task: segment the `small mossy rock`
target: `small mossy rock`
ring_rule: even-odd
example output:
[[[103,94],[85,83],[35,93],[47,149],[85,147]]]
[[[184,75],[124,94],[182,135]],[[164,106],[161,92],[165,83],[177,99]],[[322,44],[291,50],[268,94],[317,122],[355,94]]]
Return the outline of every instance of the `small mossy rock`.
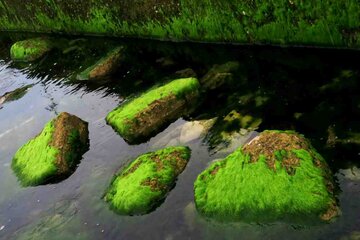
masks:
[[[34,39],[30,39],[17,42],[13,44],[10,50],[11,59],[15,61],[20,61],[29,62],[37,60],[43,57],[43,56],[54,48],[54,44],[52,43],[51,39],[47,38],[32,38]]]
[[[109,202],[112,208],[118,213],[128,215],[138,215],[145,214],[151,211],[160,204],[170,190],[174,187],[177,177],[185,168],[190,158],[191,150],[187,147],[169,147],[164,149],[148,153],[140,156],[117,174],[114,178],[104,197],[105,201]]]
[[[151,89],[140,96],[126,103],[110,112],[107,116],[106,120],[128,143],[136,143],[142,141],[158,131],[158,130],[180,117],[192,112],[197,105],[197,101],[200,93],[200,86],[198,80],[195,78],[185,78],[172,81],[169,83],[162,86]]]
[[[21,98],[27,93],[28,89],[32,87],[34,85],[28,85],[21,87],[14,90],[10,92],[5,93],[3,96],[0,96],[0,106],[5,103],[13,101],[15,101]]]
[[[103,78],[110,75],[116,71],[116,70],[119,66],[124,58],[124,46],[120,46],[115,48],[110,51],[103,57],[94,64],[86,69],[84,71],[77,75],[77,80],[94,80]]]
[[[32,186],[54,182],[70,175],[75,169],[79,161],[88,148],[88,124],[79,118],[64,112],[56,118],[47,123],[41,133],[36,137],[28,142],[17,151],[12,162],[12,167],[23,186]]]
[[[227,62],[227,63],[220,65],[214,65],[209,71],[200,81],[202,87],[209,90],[213,90],[218,88],[222,86],[227,83],[230,84],[233,80],[233,73],[239,69],[240,67],[240,63],[238,62]]]
[[[334,186],[331,172],[326,162],[303,136],[291,131],[265,131],[241,148],[237,150],[224,159],[214,163],[198,176],[194,186],[196,207],[203,215],[224,221],[268,222],[281,220],[295,222],[307,220],[316,220],[321,219],[327,221],[338,215],[338,210],[333,192]]]

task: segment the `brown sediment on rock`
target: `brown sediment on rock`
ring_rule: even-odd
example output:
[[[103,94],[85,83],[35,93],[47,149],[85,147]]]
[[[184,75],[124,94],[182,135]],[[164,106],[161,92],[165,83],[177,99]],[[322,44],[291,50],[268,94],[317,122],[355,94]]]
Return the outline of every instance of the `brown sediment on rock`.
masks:
[[[127,176],[132,173],[136,171],[141,164],[143,163],[142,161],[138,161],[122,174],[123,177]]]
[[[306,150],[310,150],[310,146],[308,142],[302,137],[297,134],[284,132],[268,131],[270,132],[265,132],[253,139],[250,143],[246,144],[243,148],[243,152],[250,155],[250,162],[257,162],[259,158],[262,154],[267,159],[267,163],[270,168],[276,170],[275,162],[277,161],[275,152],[284,153],[282,157],[281,162],[282,166],[286,169],[289,174],[294,174],[294,168],[298,167],[300,163],[300,159],[291,151],[303,149]]]
[[[56,164],[58,170],[58,174],[64,174],[69,172],[73,166],[73,159],[69,159],[71,153],[76,152],[82,154],[82,149],[77,149],[73,141],[79,141],[81,145],[86,146],[88,143],[88,124],[77,117],[68,113],[63,112],[55,119],[54,124],[55,130],[52,137],[52,140],[49,145],[54,147],[60,151],[57,155],[55,164]],[[76,138],[72,140],[71,137]]]
[[[215,176],[220,169],[220,166],[216,166],[210,173],[212,176]]]
[[[116,69],[121,60],[122,56],[121,57],[123,48],[118,48],[115,52],[105,59],[104,61],[100,63],[93,69],[89,72],[89,78],[92,79],[96,79],[101,78],[110,74],[116,71]]]
[[[137,114],[134,118],[136,121],[131,120],[127,120],[127,123],[130,127],[128,136],[148,136],[155,132],[169,122],[179,117],[179,115],[185,115],[193,111],[194,107],[193,103],[197,101],[198,95],[196,94],[188,94],[185,98],[181,99],[173,94],[170,95],[161,99],[157,100],[153,102],[145,109]]]
[[[322,220],[327,222],[333,219],[338,216],[339,216],[340,212],[340,210],[336,203],[334,201],[333,204],[332,202],[326,212],[321,215],[320,218]]]
[[[152,191],[160,191],[165,192],[169,190],[169,186],[162,184],[161,184],[157,178],[151,178],[153,179],[148,178],[142,182],[141,185],[145,186],[149,186],[150,187]]]

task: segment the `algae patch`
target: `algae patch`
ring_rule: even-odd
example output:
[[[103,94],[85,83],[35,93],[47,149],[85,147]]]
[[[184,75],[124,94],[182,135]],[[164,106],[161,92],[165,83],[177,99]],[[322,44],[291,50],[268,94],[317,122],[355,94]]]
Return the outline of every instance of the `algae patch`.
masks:
[[[137,142],[140,139],[146,139],[160,129],[168,124],[172,121],[191,112],[197,104],[200,86],[198,80],[194,78],[187,78],[171,81],[171,82],[159,87],[155,87],[136,98],[115,109],[108,114],[106,118],[107,122],[127,141],[131,143]]]
[[[243,147],[238,149],[223,160],[216,162],[198,176],[194,186],[196,207],[203,215],[223,221],[241,221],[256,222],[261,221],[265,222],[282,220],[289,221],[300,221],[304,219],[321,219],[327,221],[335,217],[339,213],[336,204],[332,175],[325,161],[316,151],[304,137],[294,132],[265,131]]]
[[[29,62],[37,60],[44,56],[47,53],[51,50],[54,46],[51,40],[47,38],[32,38],[34,39],[30,39],[17,42],[13,44],[10,50],[11,59],[15,61],[20,61]]]
[[[12,162],[12,167],[23,186],[33,186],[53,182],[68,176],[75,170],[76,166],[82,155],[88,148],[88,134],[87,123],[75,116],[65,113],[61,113],[58,117],[47,123],[41,133],[36,137],[28,142],[17,151]]]
[[[149,153],[140,156],[117,174],[114,178],[105,196],[105,201],[109,202],[112,208],[119,213],[129,215],[134,215],[145,214],[151,211],[163,200],[174,185],[177,177],[185,168],[190,157],[191,152],[189,148],[185,147],[169,147],[164,149]]]

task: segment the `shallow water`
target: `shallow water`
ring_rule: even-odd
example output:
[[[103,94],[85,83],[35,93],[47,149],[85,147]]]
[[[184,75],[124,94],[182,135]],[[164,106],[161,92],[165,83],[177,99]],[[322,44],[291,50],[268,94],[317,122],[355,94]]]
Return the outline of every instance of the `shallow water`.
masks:
[[[165,43],[146,41],[121,41],[117,39],[86,39],[90,46],[98,46],[85,61],[84,54],[78,53],[66,57],[55,52],[39,63],[21,66],[10,61],[8,55],[10,38],[0,39],[0,96],[21,86],[33,84],[25,96],[15,101],[4,104],[0,110],[0,239],[285,239],[347,239],[360,237],[360,145],[344,143],[334,148],[326,147],[329,125],[339,133],[338,138],[344,138],[343,132],[360,133],[360,101],[359,92],[360,52],[340,50],[292,49],[257,47]],[[215,126],[221,126],[221,118],[233,110],[263,119],[257,131],[268,129],[295,129],[309,138],[329,162],[339,186],[338,196],[342,215],[332,223],[295,225],[280,222],[271,224],[219,223],[204,218],[197,213],[194,205],[193,184],[197,176],[213,160],[222,158],[232,151],[217,140],[218,130],[214,127],[208,135],[201,134],[197,127],[189,127],[191,121],[220,117]],[[165,79],[176,71],[190,67],[203,76],[213,64],[219,64],[234,60],[239,61],[241,66],[234,83],[209,93],[196,113],[185,119],[178,119],[163,131],[143,144],[129,145],[104,122],[106,114],[126,99]],[[39,133],[45,124],[63,110],[76,115],[89,123],[90,139],[90,149],[84,156],[76,171],[67,179],[57,184],[25,188],[20,186],[11,168],[12,157],[19,147]],[[185,144],[192,149],[191,160],[163,204],[151,213],[143,216],[120,216],[110,210],[102,197],[113,176],[120,168],[140,154],[167,146]],[[78,82],[73,79],[74,72],[101,53],[103,47],[124,44],[132,56],[113,77],[99,82]],[[251,131],[245,131],[230,148],[238,147],[255,134]],[[249,94],[255,95],[250,102],[243,101]],[[173,60],[174,64],[163,64],[164,58]],[[196,133],[186,137],[185,130]]]

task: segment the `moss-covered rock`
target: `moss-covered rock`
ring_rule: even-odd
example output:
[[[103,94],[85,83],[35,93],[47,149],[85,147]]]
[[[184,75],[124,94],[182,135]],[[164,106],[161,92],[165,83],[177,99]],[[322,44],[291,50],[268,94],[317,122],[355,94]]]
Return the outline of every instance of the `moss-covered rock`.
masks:
[[[44,56],[47,53],[52,50],[54,46],[51,40],[52,39],[44,38],[32,38],[34,39],[30,39],[22,41],[17,42],[13,44],[10,50],[11,59],[15,61],[24,61],[28,62],[37,60]]]
[[[120,46],[115,48],[107,53],[105,56],[100,59],[94,64],[86,69],[84,71],[77,75],[77,80],[92,80],[102,78],[110,75],[116,71],[124,57],[124,47]]]
[[[121,214],[132,215],[146,214],[155,208],[163,200],[174,185],[177,177],[185,168],[190,157],[191,152],[189,148],[185,147],[169,147],[164,149],[149,153],[140,156],[117,174],[114,178],[105,196],[105,200],[110,203],[112,208]]]
[[[1,105],[7,102],[15,101],[21,98],[27,93],[28,89],[32,87],[33,85],[30,84],[16,89],[10,92],[5,93],[4,95],[0,96],[0,108],[1,106]]]
[[[107,116],[106,120],[124,139],[130,143],[133,143],[141,141],[147,138],[172,121],[191,112],[197,104],[200,86],[197,79],[193,78],[186,78],[172,81],[169,83],[159,87],[153,88],[140,96],[126,103],[110,112]]]
[[[28,142],[17,151],[12,162],[12,167],[23,186],[33,186],[53,182],[68,176],[74,171],[83,153],[87,151],[88,147],[88,124],[79,118],[64,112],[56,118],[47,123],[41,133],[36,137]]]
[[[213,90],[222,86],[225,84],[231,84],[231,83],[234,79],[233,73],[237,71],[240,67],[240,63],[238,62],[232,61],[234,62],[228,62],[224,64],[218,65],[214,65],[209,71],[200,81],[201,85],[206,89],[211,90]]]
[[[333,192],[334,186],[331,172],[324,160],[304,137],[294,132],[286,131],[265,131],[244,146],[228,156],[223,160],[214,163],[198,176],[194,186],[196,206],[199,211],[206,216],[215,218],[224,221],[272,221],[283,220],[296,221],[315,219],[329,220],[336,216],[338,212]]]

